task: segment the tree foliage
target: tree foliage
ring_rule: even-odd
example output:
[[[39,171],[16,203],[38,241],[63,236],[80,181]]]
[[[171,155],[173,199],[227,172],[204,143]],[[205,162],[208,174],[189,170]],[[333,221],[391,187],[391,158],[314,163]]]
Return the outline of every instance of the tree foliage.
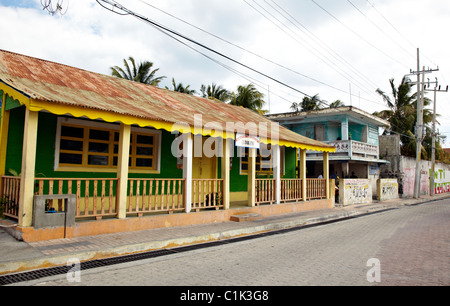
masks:
[[[160,68],[152,70],[153,66],[153,62],[146,61],[142,62],[137,65],[135,59],[130,56],[127,61],[125,58],[124,61],[124,69],[118,66],[110,67],[112,75],[116,77],[151,85],[158,86],[161,81],[165,78],[165,76],[155,77]],[[129,65],[128,61],[131,63]]]
[[[390,122],[391,126],[391,131],[400,135],[401,143],[401,153],[405,156],[416,157],[416,142],[415,131],[417,119],[417,92],[412,93],[413,86],[409,77],[404,77],[398,87],[395,84],[394,78],[389,80],[391,92],[389,94],[379,89],[376,90],[388,107],[387,109],[373,114]],[[432,139],[432,132],[431,125],[433,118],[432,111],[428,108],[432,102],[429,98],[424,97],[423,119],[424,127],[424,136],[422,143],[421,157],[425,159],[430,159],[431,155]],[[436,151],[438,155],[442,155],[442,149],[437,140]]]

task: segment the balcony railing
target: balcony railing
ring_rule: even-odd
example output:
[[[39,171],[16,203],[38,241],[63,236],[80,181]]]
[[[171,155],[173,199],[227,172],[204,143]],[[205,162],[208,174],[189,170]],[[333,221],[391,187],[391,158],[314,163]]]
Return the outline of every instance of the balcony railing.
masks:
[[[376,159],[378,158],[378,146],[362,142],[351,140],[337,140],[335,141],[329,141],[323,142],[327,144],[332,145],[336,148],[335,153],[331,153],[330,157],[344,156],[345,157],[360,157]],[[315,151],[307,151],[307,156],[309,157],[322,156],[322,154]]]

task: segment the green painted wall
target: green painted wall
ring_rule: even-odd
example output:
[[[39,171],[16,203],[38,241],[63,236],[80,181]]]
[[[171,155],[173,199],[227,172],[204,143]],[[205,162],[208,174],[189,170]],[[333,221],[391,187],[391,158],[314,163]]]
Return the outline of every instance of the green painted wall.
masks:
[[[36,161],[36,177],[67,178],[115,178],[117,173],[91,172],[54,171],[55,146],[57,122],[58,116],[50,113],[40,112],[38,120],[38,131]],[[20,173],[21,169],[25,107],[21,106],[10,110],[10,119],[8,137],[8,144],[6,160],[6,170],[12,169]],[[163,130],[162,135],[161,158],[161,174],[129,173],[129,178],[182,178],[183,174],[182,169],[177,169],[177,159],[171,154],[171,145],[176,136]],[[240,161],[238,157],[233,157],[231,174],[230,187],[231,192],[247,191],[247,175],[240,175]],[[285,178],[294,178],[296,173],[295,169],[296,165],[296,149],[290,148],[285,148]],[[218,170],[218,174],[221,178],[220,169],[220,159],[219,157]],[[235,156],[237,155],[237,150],[235,150]]]
[[[21,172],[22,156],[23,136],[24,128],[25,108],[23,105],[22,107],[16,108],[10,110],[10,116],[8,132],[8,138],[6,159],[5,166],[5,174],[8,175],[14,174],[7,171],[11,169],[19,173]]]

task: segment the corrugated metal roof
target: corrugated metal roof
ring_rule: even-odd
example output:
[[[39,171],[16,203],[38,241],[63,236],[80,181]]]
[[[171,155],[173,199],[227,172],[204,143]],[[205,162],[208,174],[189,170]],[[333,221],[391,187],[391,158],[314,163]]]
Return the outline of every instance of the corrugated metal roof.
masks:
[[[6,51],[0,49],[0,80],[11,87],[36,100],[94,110],[103,111],[133,117],[168,123],[187,123],[194,127],[194,115],[202,115],[202,123],[211,128],[211,123],[215,122],[225,130],[227,123],[245,123],[253,122],[257,126],[261,123],[266,124],[270,139],[270,129],[272,121],[250,110],[220,102],[168,90],[140,83],[88,71],[61,64]],[[279,131],[279,140],[297,144],[313,146],[329,151],[331,147],[320,142],[307,138],[280,126]],[[248,131],[252,134],[264,135],[264,131]]]

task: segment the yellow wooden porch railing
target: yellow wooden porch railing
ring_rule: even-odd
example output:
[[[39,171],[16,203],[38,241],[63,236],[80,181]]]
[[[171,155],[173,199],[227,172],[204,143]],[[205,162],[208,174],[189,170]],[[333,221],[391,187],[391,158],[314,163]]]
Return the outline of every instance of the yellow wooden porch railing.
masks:
[[[140,179],[128,179],[128,191],[127,214],[136,214],[141,217],[144,213],[165,212],[172,213],[176,211],[183,211],[184,209],[183,192],[185,179]]]
[[[37,188],[35,194],[39,195],[66,194],[76,194],[76,218],[86,218],[95,217],[97,220],[107,216],[116,216],[116,196],[117,178],[36,178]],[[53,200],[49,203],[49,207],[54,207],[55,203],[52,201],[62,201],[60,200]]]
[[[275,179],[267,178],[263,178],[265,179],[256,179],[256,194],[255,192],[256,198],[255,203],[256,205],[265,204],[271,204],[275,203]]]
[[[4,210],[3,213],[5,216],[13,218],[18,220],[19,212],[19,198],[20,186],[21,178],[12,176],[1,176],[0,204],[2,205]]]
[[[307,188],[306,186],[307,193],[307,197],[306,195],[307,200],[314,199],[323,199],[327,198],[326,191],[326,179],[307,179]]]
[[[198,211],[201,209],[213,208],[217,210],[223,207],[223,179],[192,179],[192,209]]]
[[[276,202],[275,195],[275,186],[276,182],[275,179],[269,178],[271,179],[256,179],[256,198],[255,203],[256,205],[265,204],[272,204]],[[302,187],[302,179],[281,179],[281,196],[280,198],[281,202],[298,202],[303,200]],[[306,179],[306,200],[319,199],[326,199],[326,179]]]
[[[302,201],[303,197],[302,196],[302,179],[282,179],[281,182],[281,201],[283,202],[294,201],[299,202],[297,201]]]

